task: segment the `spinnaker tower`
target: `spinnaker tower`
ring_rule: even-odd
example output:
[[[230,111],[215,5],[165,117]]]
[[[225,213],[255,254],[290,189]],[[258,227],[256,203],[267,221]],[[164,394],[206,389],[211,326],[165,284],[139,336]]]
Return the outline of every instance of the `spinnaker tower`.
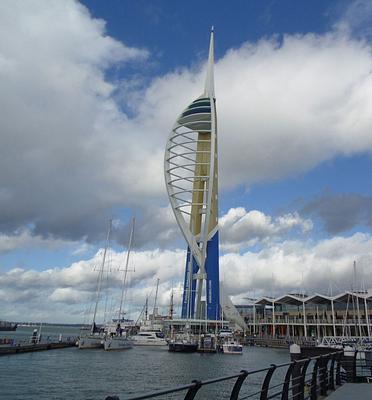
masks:
[[[182,318],[216,320],[220,318],[219,257],[218,206],[218,168],[216,103],[214,87],[214,31],[212,27],[204,93],[186,107],[176,121],[167,140],[164,164],[165,178],[169,199],[178,224],[188,245],[186,262],[183,297],[182,302]]]

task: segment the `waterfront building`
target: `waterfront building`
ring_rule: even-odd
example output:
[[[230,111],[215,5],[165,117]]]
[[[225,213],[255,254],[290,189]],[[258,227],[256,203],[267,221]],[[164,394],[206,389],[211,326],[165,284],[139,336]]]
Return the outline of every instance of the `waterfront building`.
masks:
[[[249,299],[246,304],[235,305],[237,309],[246,322],[248,335],[262,337],[302,337],[309,338],[313,337],[320,338],[328,336],[346,336],[351,337],[372,336],[372,312],[371,308],[372,290],[362,290],[360,291],[346,291],[333,296],[329,296],[321,294],[306,295],[300,294],[286,294],[277,298],[265,297],[257,299]]]
[[[177,119],[169,136],[166,146],[164,168],[166,185],[170,202],[178,224],[188,245],[187,252],[182,305],[182,319],[220,320],[219,257],[218,208],[218,168],[217,145],[217,127],[216,104],[214,88],[214,33],[212,28],[210,42],[206,81],[203,94],[186,107]]]

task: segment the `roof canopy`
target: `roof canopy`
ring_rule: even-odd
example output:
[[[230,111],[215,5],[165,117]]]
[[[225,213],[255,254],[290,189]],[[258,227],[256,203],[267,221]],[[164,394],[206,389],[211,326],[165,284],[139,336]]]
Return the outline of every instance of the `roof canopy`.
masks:
[[[286,294],[276,298],[273,298],[268,296],[264,296],[252,302],[253,299],[248,299],[251,300],[248,304],[259,305],[287,304],[298,306],[304,304],[328,304],[333,301],[338,302],[345,302],[350,301],[353,296],[355,300],[357,297],[360,301],[365,299],[368,300],[372,300],[372,289],[368,290],[351,292],[352,291],[346,291],[337,295],[333,296],[329,296],[317,293],[310,296],[304,296],[296,294]]]
[[[304,297],[302,297],[290,294],[288,294],[280,297],[275,300],[276,303],[283,304],[300,305],[302,305],[304,302]]]

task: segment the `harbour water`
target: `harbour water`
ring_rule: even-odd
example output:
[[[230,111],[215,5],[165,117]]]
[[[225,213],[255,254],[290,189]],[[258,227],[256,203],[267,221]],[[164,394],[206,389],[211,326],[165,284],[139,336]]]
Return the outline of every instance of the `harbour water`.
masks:
[[[237,373],[243,369],[251,370],[266,367],[273,363],[279,364],[290,361],[288,351],[254,347],[245,347],[243,356],[216,354],[191,354],[169,353],[166,348],[135,347],[129,350],[114,352],[105,352],[101,350],[80,350],[76,348],[70,348],[6,356],[0,357],[0,398],[18,400],[84,399],[101,400],[110,394],[118,395],[122,400],[132,395],[166,388],[189,383],[194,379],[207,379]],[[230,381],[202,388],[197,398],[202,398],[206,395],[220,398],[228,397],[234,382]],[[247,378],[247,383],[242,389],[242,393],[251,393],[259,389],[264,374]],[[79,330],[69,327],[43,327],[43,335],[76,334]],[[18,328],[15,336],[27,336],[32,332],[32,328]],[[14,336],[9,332],[8,337]]]

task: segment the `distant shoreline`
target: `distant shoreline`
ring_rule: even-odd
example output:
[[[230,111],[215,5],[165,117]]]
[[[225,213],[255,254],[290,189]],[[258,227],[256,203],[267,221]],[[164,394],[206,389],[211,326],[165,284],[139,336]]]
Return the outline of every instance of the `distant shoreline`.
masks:
[[[31,326],[29,327],[37,326],[41,326],[39,325],[46,326],[58,326],[77,327],[87,327],[91,326],[90,324],[74,323],[75,324],[69,323],[56,323],[36,322],[13,322],[18,324],[18,327],[26,327]]]

